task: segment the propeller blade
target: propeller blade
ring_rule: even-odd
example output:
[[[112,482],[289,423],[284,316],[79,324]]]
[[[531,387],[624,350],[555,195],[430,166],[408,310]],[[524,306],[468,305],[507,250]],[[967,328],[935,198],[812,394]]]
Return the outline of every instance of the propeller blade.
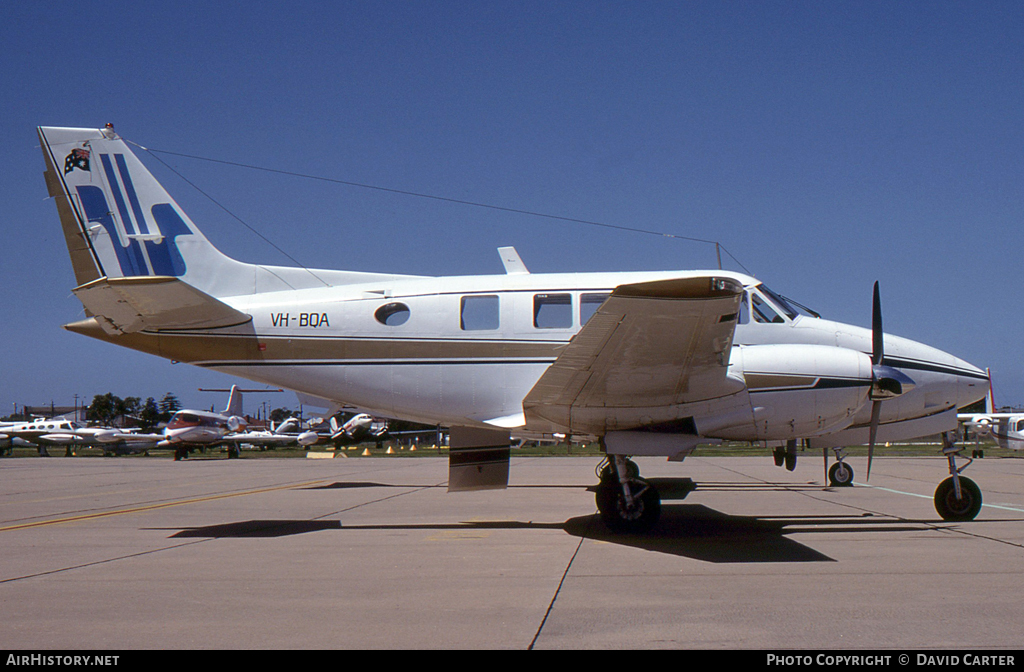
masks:
[[[875,280],[873,298],[872,333],[872,364],[875,365],[881,364],[883,357],[883,331],[880,299],[879,282]]]
[[[828,477],[828,454],[827,456],[828,448],[823,446],[824,475],[824,482],[826,486],[829,484]]]
[[[875,443],[880,417],[881,401],[874,401],[872,407],[872,413],[869,436],[867,471],[865,480],[869,481]]]

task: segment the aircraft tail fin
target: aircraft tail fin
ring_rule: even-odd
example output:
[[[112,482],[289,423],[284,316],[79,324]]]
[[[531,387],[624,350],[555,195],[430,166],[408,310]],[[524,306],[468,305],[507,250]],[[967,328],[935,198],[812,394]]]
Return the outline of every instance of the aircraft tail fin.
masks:
[[[994,395],[990,370],[986,367],[986,376],[988,380],[989,388],[986,397],[986,413],[991,414],[995,413]]]
[[[177,279],[215,298],[296,289],[331,286],[403,277],[369,273],[258,265],[240,262],[221,253],[205,236],[133,152],[127,143],[108,125],[102,129],[42,127],[37,129],[46,165],[45,177],[49,195],[55,199],[77,282],[80,287],[103,278],[171,277]]]
[[[243,394],[237,385],[232,385],[229,395],[227,405],[223,413],[224,415],[242,417],[243,415]]]
[[[215,296],[248,293],[242,281],[219,280],[217,276],[235,276],[248,265],[229,258],[214,247],[109,124],[102,129],[61,128],[39,127],[38,132],[46,164],[46,181],[50,196],[55,197],[77,280],[80,286],[101,278],[156,276],[174,277]]]

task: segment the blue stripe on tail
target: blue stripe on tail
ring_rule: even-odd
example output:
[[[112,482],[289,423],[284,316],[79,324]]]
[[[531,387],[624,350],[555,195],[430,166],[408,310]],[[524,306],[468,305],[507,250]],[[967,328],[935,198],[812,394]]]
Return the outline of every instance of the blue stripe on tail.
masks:
[[[142,247],[139,240],[130,239],[127,246],[121,245],[121,238],[104,192],[98,187],[79,184],[76,188],[88,222],[100,224],[109,234],[123,277],[150,276],[145,260]],[[176,236],[192,234],[175,209],[168,203],[152,205],[151,212],[163,238],[159,241],[143,241],[153,269],[153,274],[179,277],[185,274],[187,266],[176,245]],[[114,194],[115,200],[124,205],[118,189]],[[128,220],[122,209],[122,222]],[[116,189],[116,182],[111,181],[112,189]]]

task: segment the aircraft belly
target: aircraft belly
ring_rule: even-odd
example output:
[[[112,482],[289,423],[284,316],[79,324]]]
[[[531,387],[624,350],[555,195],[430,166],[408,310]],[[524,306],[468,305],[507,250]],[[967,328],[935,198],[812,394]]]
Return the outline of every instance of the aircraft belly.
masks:
[[[383,364],[347,364],[252,366],[211,366],[217,370],[346,404],[387,417],[419,422],[486,426],[483,420],[522,413],[522,398],[546,368],[545,364],[481,364],[423,363]]]

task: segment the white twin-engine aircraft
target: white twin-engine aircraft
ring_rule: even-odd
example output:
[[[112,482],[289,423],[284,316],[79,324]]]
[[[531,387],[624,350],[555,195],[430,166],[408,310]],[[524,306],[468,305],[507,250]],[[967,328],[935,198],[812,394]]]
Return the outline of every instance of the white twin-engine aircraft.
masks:
[[[501,248],[504,276],[430,277],[253,265],[234,260],[217,251],[109,125],[103,129],[39,128],[50,195],[55,198],[87,319],[65,326],[68,330],[141,351],[289,389],[377,415],[450,427],[450,490],[506,486],[511,436],[544,438],[554,434],[597,437],[608,457],[597,491],[597,504],[605,524],[617,531],[645,531],[656,523],[661,509],[658,491],[641,478],[630,456],[664,456],[679,461],[700,444],[724,440],[776,442],[794,452],[799,439],[824,449],[869,443],[868,474],[874,443],[952,432],[957,426],[957,409],[985,396],[986,372],[958,358],[920,343],[883,333],[876,283],[872,330],[804,315],[753,277],[726,271],[532,274],[511,248]],[[981,507],[981,491],[955,467],[956,446],[946,440],[951,476],[936,490],[936,506],[944,519],[971,520]]]
[[[981,442],[990,438],[1001,448],[1019,451],[1024,450],[1024,413],[1000,413],[995,410],[994,397],[990,378],[988,391],[985,398],[986,408],[985,413],[962,413],[958,414],[962,438],[966,440],[974,439],[978,444],[972,451],[972,457],[985,457]]]

